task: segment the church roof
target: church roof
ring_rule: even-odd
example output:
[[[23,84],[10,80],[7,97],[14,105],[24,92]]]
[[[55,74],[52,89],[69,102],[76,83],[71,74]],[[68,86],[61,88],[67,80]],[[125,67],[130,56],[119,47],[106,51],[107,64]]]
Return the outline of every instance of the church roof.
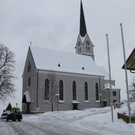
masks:
[[[104,76],[102,72],[99,69],[99,68],[92,59],[91,57],[87,56],[86,56],[75,54],[64,52],[63,52],[52,50],[47,49],[43,48],[35,47],[31,46],[30,48],[35,64],[36,68],[42,70],[49,70],[61,72],[75,73],[79,74],[83,74],[100,76]]]
[[[104,78],[105,80],[109,80],[109,73],[103,68],[105,67],[98,67],[99,69],[102,73],[102,75],[103,73],[105,77]],[[114,80],[112,77],[111,80]]]
[[[87,35],[87,31],[86,27],[84,14],[83,9],[82,0],[81,2],[80,15],[80,34],[83,38],[85,35],[86,33]]]

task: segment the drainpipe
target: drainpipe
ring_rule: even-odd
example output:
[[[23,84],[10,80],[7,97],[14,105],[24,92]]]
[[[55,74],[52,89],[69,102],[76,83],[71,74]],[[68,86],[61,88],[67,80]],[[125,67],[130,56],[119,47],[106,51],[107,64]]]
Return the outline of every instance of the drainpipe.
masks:
[[[38,78],[39,70],[37,68],[37,101],[36,106],[38,109]]]
[[[101,86],[100,79],[100,75],[99,78],[99,84],[100,92],[99,97],[100,95],[100,107],[102,107],[101,96]]]

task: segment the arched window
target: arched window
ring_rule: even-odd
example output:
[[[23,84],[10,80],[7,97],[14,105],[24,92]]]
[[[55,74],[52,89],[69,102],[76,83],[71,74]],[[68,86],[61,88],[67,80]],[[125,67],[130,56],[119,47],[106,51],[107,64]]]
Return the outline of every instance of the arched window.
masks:
[[[88,85],[86,81],[85,83],[85,87],[84,85],[85,89],[85,100],[88,100]]]
[[[31,66],[30,61],[27,68],[27,72],[30,72],[31,70]]]
[[[59,99],[61,100],[65,99],[63,97],[63,82],[64,81],[60,80],[59,85],[59,92],[60,96],[59,94]]]
[[[76,100],[76,82],[74,80],[72,85],[73,95],[73,100]]]
[[[98,83],[96,83],[95,86],[96,96],[96,100],[99,100],[99,94],[98,87]]]
[[[28,81],[28,87],[30,87],[31,83],[31,78],[29,76]]]
[[[49,100],[49,80],[47,78],[45,81],[45,97],[44,98],[45,100]]]

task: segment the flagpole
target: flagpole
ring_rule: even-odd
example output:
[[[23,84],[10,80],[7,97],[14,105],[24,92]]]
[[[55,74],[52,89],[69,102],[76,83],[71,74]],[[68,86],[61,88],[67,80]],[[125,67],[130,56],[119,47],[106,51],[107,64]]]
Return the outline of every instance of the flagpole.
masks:
[[[112,122],[114,122],[113,113],[112,99],[112,91],[111,78],[111,73],[110,60],[109,47],[108,34],[106,34],[107,44],[108,60],[108,65],[109,71],[109,75],[110,89],[109,93],[110,95],[110,102],[111,112],[112,118]]]
[[[125,71],[126,83],[127,93],[127,97],[128,103],[127,104],[129,115],[129,123],[131,123],[131,119],[130,110],[131,109],[130,106],[129,94],[128,85],[128,81],[127,72],[126,59],[125,49],[124,40],[123,32],[122,23],[120,23],[121,31],[122,40],[123,50],[124,61],[125,67]]]

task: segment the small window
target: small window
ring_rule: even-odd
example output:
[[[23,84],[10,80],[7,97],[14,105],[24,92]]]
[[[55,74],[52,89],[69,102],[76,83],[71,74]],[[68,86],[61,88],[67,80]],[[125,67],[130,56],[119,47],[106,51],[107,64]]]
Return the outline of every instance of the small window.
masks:
[[[28,81],[28,87],[30,87],[31,83],[31,78],[29,76]]]
[[[116,91],[113,91],[113,96],[116,96]]]
[[[60,67],[60,63],[59,62],[58,67]]]
[[[82,70],[84,70],[84,67],[82,67]]]
[[[31,66],[30,61],[27,68],[27,72],[30,72],[31,70]]]

